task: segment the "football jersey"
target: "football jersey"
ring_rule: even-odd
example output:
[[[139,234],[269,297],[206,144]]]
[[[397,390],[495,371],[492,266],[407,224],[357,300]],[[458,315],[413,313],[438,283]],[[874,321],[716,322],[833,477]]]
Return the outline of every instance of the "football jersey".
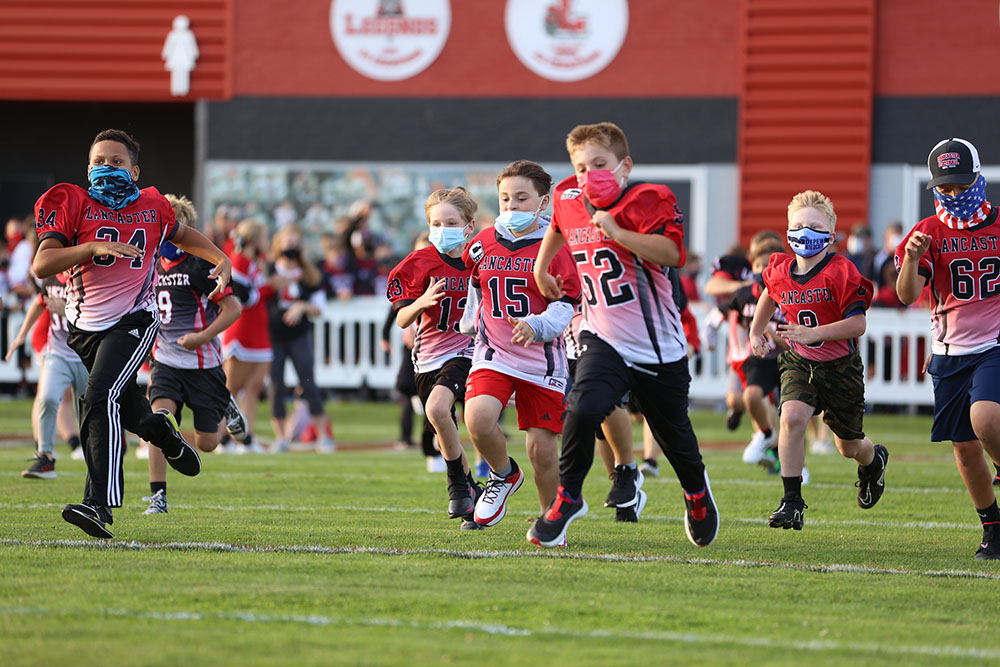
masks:
[[[1000,344],[1000,227],[997,223],[997,210],[996,206],[982,224],[968,229],[952,229],[933,216],[923,219],[914,228],[932,237],[930,247],[919,262],[917,271],[931,287],[932,350],[935,354],[956,356],[981,352]],[[912,233],[912,229],[896,249],[894,260],[898,272],[905,256],[905,246]]]
[[[68,346],[68,330],[65,317],[49,311],[49,334],[43,352],[56,355],[67,360],[76,362],[80,360],[79,355]],[[66,282],[68,278],[68,274],[64,272],[54,276],[50,276],[42,281],[41,292],[39,299],[44,306],[43,293],[46,298],[66,300]]]
[[[584,314],[583,330],[591,332],[614,347],[628,363],[665,364],[686,357],[686,340],[666,267],[648,261],[608,238],[591,223],[592,215],[574,176],[570,176],[555,187],[552,227],[565,238],[581,279]],[[640,233],[666,236],[676,243],[680,251],[680,266],[684,263],[683,218],[672,192],[666,186],[640,183],[635,183],[627,187],[617,202],[606,210],[622,228]]]
[[[472,287],[481,291],[472,369],[486,368],[560,392],[564,391],[568,369],[565,342],[561,334],[552,340],[525,345],[511,342],[513,327],[507,318],[519,319],[544,312],[550,303],[538,288],[533,276],[534,265],[546,226],[533,233],[514,239],[495,226],[480,232],[464,252],[463,259],[471,271]],[[550,275],[562,275],[565,296],[560,299],[574,306],[580,299],[580,285],[572,257],[564,246],[554,257],[549,269]]]
[[[853,263],[842,255],[831,252],[807,273],[800,275],[792,273],[796,265],[795,256],[775,253],[763,273],[763,280],[769,295],[779,306],[786,321],[812,327],[834,323],[865,312],[870,305],[873,293],[872,283],[861,275]],[[822,341],[806,345],[790,342],[791,348],[805,358],[816,361],[827,361],[844,357],[857,349],[858,338],[840,340]]]
[[[233,266],[233,282],[249,286],[249,295],[242,303],[241,316],[234,324],[223,331],[221,336],[226,356],[239,352],[248,361],[255,356],[260,362],[269,361],[271,348],[267,302],[274,294],[265,276],[254,260],[239,252],[235,252],[229,255]]]
[[[202,331],[214,322],[220,311],[218,301],[233,292],[228,285],[222,292],[211,299],[207,296],[216,288],[216,281],[208,276],[214,267],[211,263],[186,253],[174,261],[161,258],[157,265],[158,280],[156,288],[157,303],[160,315],[160,327],[152,353],[154,360],[167,366],[180,369],[194,369],[213,368],[221,365],[223,361],[220,342],[217,337],[193,350],[188,350],[178,343],[179,338],[186,334]]]
[[[425,373],[439,369],[447,360],[457,357],[472,358],[473,340],[459,332],[459,322],[463,313],[467,298],[469,271],[462,259],[441,254],[432,245],[411,253],[391,271],[386,289],[387,296],[396,311],[412,303],[422,295],[433,282],[442,279],[446,282],[439,292],[440,297],[436,305],[421,312],[416,321],[417,327],[412,354],[415,373]]]
[[[743,286],[734,292],[727,304],[729,322],[731,327],[737,327],[744,332],[745,341],[741,342],[744,348],[749,348],[749,332],[759,299],[764,287],[762,276],[754,276],[754,282],[750,285]],[[776,309],[769,322],[775,325],[786,323],[781,309]],[[781,351],[778,347],[772,344],[765,358],[776,358]],[[749,353],[743,359],[749,358]]]
[[[171,204],[153,187],[141,189],[139,198],[121,210],[110,209],[91,199],[87,191],[75,185],[62,183],[54,186],[39,198],[35,205],[36,226],[40,242],[53,237],[66,247],[91,242],[124,242],[140,248],[143,252],[138,258],[106,256],[93,257],[71,268],[66,294],[66,319],[75,327],[89,331],[107,330],[126,315],[142,310],[155,311],[156,261],[160,244],[174,236],[177,225]]]

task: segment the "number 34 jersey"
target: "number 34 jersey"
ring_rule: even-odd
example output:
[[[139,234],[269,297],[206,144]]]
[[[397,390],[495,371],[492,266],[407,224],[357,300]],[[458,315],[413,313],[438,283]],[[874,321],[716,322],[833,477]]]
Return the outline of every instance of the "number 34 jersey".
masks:
[[[75,185],[62,183],[54,186],[39,198],[35,205],[36,225],[39,241],[55,238],[67,247],[92,242],[119,242],[131,244],[143,250],[141,256],[135,258],[107,256],[93,257],[71,268],[66,294],[66,319],[75,327],[89,331],[102,331],[108,329],[126,315],[141,310],[155,311],[155,263],[161,242],[172,238],[177,228],[174,212],[168,201],[153,187],[142,189],[139,198],[120,210],[110,209],[91,199],[87,191]]]
[[[584,315],[582,330],[590,331],[615,348],[627,362],[659,365],[673,362],[686,357],[686,339],[665,267],[648,261],[608,238],[591,223],[592,213],[573,175],[559,183],[554,192],[554,214],[551,226],[565,238],[581,280]],[[635,182],[627,188],[617,202],[606,210],[621,228],[645,234],[670,238],[680,249],[682,266],[685,258],[683,242],[683,217],[672,192],[665,186]]]

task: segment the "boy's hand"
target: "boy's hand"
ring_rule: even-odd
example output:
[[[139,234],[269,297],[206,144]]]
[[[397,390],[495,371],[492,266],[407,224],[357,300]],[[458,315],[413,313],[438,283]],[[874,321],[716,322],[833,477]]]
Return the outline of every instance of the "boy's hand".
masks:
[[[200,347],[204,342],[200,333],[187,333],[178,338],[178,344],[188,350],[193,351]]]
[[[25,338],[21,336],[17,336],[10,344],[9,348],[6,353],[5,358],[6,361],[10,361],[14,355],[16,350],[24,344]]]
[[[591,220],[592,224],[603,232],[610,240],[615,240],[617,234],[621,229],[611,214],[606,211],[596,211]]]
[[[227,258],[225,258],[217,264],[210,273],[209,277],[216,280],[216,288],[207,297],[211,299],[223,291],[230,282],[232,270],[232,262]]]
[[[535,275],[536,282],[540,290],[545,298],[550,301],[555,301],[565,296],[561,274],[554,277],[551,274],[545,273],[540,275]]]
[[[445,284],[445,279],[437,279],[430,284],[427,289],[414,303],[422,310],[435,306],[442,297],[441,291]]]
[[[92,242],[89,244],[92,257],[103,257],[105,256],[134,258],[143,256],[143,250],[131,244],[119,242]]]
[[[905,247],[905,257],[914,260],[919,260],[929,249],[931,240],[931,236],[919,231],[913,231]]]
[[[809,345],[813,343],[819,342],[820,339],[814,327],[809,327],[794,323],[778,324],[778,332],[780,336],[790,343],[794,343],[802,345]]]
[[[524,347],[527,347],[534,342],[535,333],[531,327],[523,320],[508,317],[508,321],[513,327],[513,335],[510,342],[513,344],[523,344]]]
[[[755,356],[764,358],[770,349],[770,345],[765,336],[761,335],[755,336],[751,334],[750,340],[752,351]]]

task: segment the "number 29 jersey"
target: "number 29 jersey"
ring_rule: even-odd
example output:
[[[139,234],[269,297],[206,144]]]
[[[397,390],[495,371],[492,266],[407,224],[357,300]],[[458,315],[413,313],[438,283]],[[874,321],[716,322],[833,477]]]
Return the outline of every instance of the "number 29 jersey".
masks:
[[[591,223],[592,214],[574,176],[570,176],[557,185],[554,192],[553,228],[565,237],[581,280],[584,320],[581,329],[593,333],[614,347],[626,362],[661,365],[686,357],[686,339],[666,267],[648,261],[608,238]],[[684,264],[683,218],[674,195],[666,186],[635,182],[627,188],[617,202],[607,210],[621,228],[645,234],[666,236],[676,243],[681,253],[679,265]]]
[[[472,358],[473,340],[459,331],[459,323],[465,307],[470,273],[462,259],[440,254],[432,245],[411,253],[390,272],[386,291],[394,312],[412,303],[421,296],[434,281],[441,279],[445,281],[437,305],[424,310],[418,317],[412,357],[415,373],[427,373],[438,369],[448,360],[455,357]]]

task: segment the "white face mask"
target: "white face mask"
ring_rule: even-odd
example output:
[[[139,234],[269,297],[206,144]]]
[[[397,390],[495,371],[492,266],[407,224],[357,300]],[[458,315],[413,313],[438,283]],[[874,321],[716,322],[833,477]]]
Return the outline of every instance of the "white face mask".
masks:
[[[846,246],[848,254],[853,255],[859,255],[863,250],[863,243],[859,237],[852,235],[847,238]]]

